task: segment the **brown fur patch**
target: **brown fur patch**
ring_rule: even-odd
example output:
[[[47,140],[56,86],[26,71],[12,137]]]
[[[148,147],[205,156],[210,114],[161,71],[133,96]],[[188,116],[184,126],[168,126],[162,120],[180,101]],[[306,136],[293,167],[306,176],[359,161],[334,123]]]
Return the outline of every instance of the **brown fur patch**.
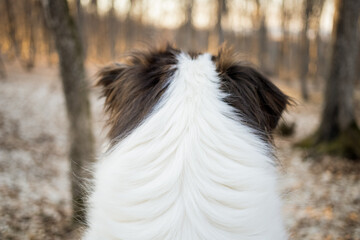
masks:
[[[266,139],[271,139],[271,132],[276,126],[280,118],[283,111],[289,103],[290,99],[275,86],[274,84],[258,71],[251,67],[239,61],[237,56],[233,53],[231,49],[224,48],[219,51],[218,55],[212,58],[216,65],[219,76],[221,78],[222,90],[230,95],[225,100],[237,110],[242,119],[247,124],[263,133]]]
[[[103,95],[105,98],[105,110],[109,116],[107,124],[111,127],[108,134],[113,144],[125,137],[135,128],[141,123],[152,110],[168,86],[168,81],[175,71],[175,66],[177,63],[176,55],[180,52],[168,45],[164,48],[153,51],[148,51],[134,52],[128,56],[124,63],[116,64],[106,67],[98,73],[99,79],[96,85],[103,87]]]

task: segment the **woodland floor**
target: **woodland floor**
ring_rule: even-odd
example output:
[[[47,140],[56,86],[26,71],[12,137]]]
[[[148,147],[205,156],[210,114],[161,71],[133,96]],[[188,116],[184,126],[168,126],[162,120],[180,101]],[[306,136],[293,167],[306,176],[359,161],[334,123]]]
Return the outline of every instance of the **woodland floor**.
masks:
[[[0,81],[0,239],[47,239],[51,240],[62,239],[78,239],[78,233],[70,230],[70,215],[69,166],[66,155],[67,143],[67,126],[61,84],[55,67],[39,67],[29,74],[16,66],[7,66],[9,78]],[[319,91],[314,91],[310,103],[299,102],[297,106],[291,108],[285,116],[286,122],[296,122],[295,135],[289,138],[276,136],[276,144],[281,167],[280,185],[284,200],[284,209],[286,225],[293,240],[315,240],[319,239],[332,240],[360,240],[360,165],[350,161],[333,157],[310,158],[302,151],[292,147],[293,143],[306,136],[315,129],[319,121],[321,98]],[[93,91],[91,96],[95,130],[99,146],[104,137],[104,133],[101,129],[104,121],[101,108],[102,102],[97,99],[98,93]],[[278,84],[285,91],[296,99],[299,99],[297,87],[284,84]]]

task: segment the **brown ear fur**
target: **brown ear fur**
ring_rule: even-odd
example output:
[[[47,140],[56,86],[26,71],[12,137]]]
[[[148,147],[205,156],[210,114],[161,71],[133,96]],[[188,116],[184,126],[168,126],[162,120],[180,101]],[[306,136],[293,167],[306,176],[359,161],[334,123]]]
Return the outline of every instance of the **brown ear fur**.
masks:
[[[236,56],[229,49],[221,49],[218,55],[213,58],[216,64],[222,83],[222,89],[230,95],[225,99],[230,105],[237,109],[240,115],[245,116],[241,119],[253,127],[262,131],[269,137],[271,132],[276,126],[283,111],[289,103],[290,99],[268,79],[258,71],[251,67],[238,61]]]
[[[110,65],[101,70],[98,74],[98,81],[96,85],[102,87],[103,98],[105,96],[105,110],[109,116],[107,124],[110,126],[109,136],[113,144],[127,135],[149,114],[168,86],[168,81],[176,69],[174,68],[177,62],[176,58],[177,50],[168,45],[166,48],[150,51],[133,52],[123,63]]]

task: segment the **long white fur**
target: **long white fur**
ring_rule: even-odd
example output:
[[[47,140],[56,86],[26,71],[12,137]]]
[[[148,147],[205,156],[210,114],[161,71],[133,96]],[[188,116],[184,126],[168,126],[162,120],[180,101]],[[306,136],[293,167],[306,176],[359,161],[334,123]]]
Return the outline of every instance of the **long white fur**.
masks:
[[[89,228],[83,239],[90,240],[144,240],[148,239],[191,240],[233,240],[281,240],[286,238],[281,215],[281,205],[276,188],[276,173],[270,147],[255,134],[253,130],[239,121],[234,109],[223,100],[226,95],[220,89],[220,81],[210,56],[205,53],[194,60],[184,53],[178,55],[177,69],[169,87],[154,111],[127,137],[106,153],[96,166],[95,181],[95,188],[89,200]]]

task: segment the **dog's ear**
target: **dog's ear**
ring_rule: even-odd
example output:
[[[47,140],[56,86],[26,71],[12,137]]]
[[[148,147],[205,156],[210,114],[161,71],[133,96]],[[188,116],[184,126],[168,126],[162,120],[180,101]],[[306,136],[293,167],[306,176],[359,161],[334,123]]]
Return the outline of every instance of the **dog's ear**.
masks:
[[[169,84],[169,80],[175,70],[175,66],[177,62],[176,55],[179,51],[168,46],[165,48],[152,51],[143,51],[131,53],[123,63],[114,64],[104,68],[98,73],[98,79],[96,86],[102,87],[102,94],[105,99],[105,110],[108,115],[107,125],[111,128],[108,135],[113,143],[121,139],[131,132],[151,112]]]
[[[214,58],[217,66],[217,70],[221,79],[222,90],[228,94],[226,101],[232,106],[243,116],[242,120],[245,121],[252,126],[263,131],[264,131],[268,136],[277,125],[282,113],[290,101],[289,97],[287,96],[268,79],[262,74],[254,68],[235,60],[232,55],[220,55]]]
[[[101,87],[102,91],[102,96],[106,98],[106,101],[111,100],[112,97],[114,97],[114,91],[118,91],[121,90],[117,84],[121,83],[121,80],[120,80],[128,68],[128,66],[124,64],[116,63],[115,63],[100,70],[97,75],[98,80],[95,84],[95,87]]]

